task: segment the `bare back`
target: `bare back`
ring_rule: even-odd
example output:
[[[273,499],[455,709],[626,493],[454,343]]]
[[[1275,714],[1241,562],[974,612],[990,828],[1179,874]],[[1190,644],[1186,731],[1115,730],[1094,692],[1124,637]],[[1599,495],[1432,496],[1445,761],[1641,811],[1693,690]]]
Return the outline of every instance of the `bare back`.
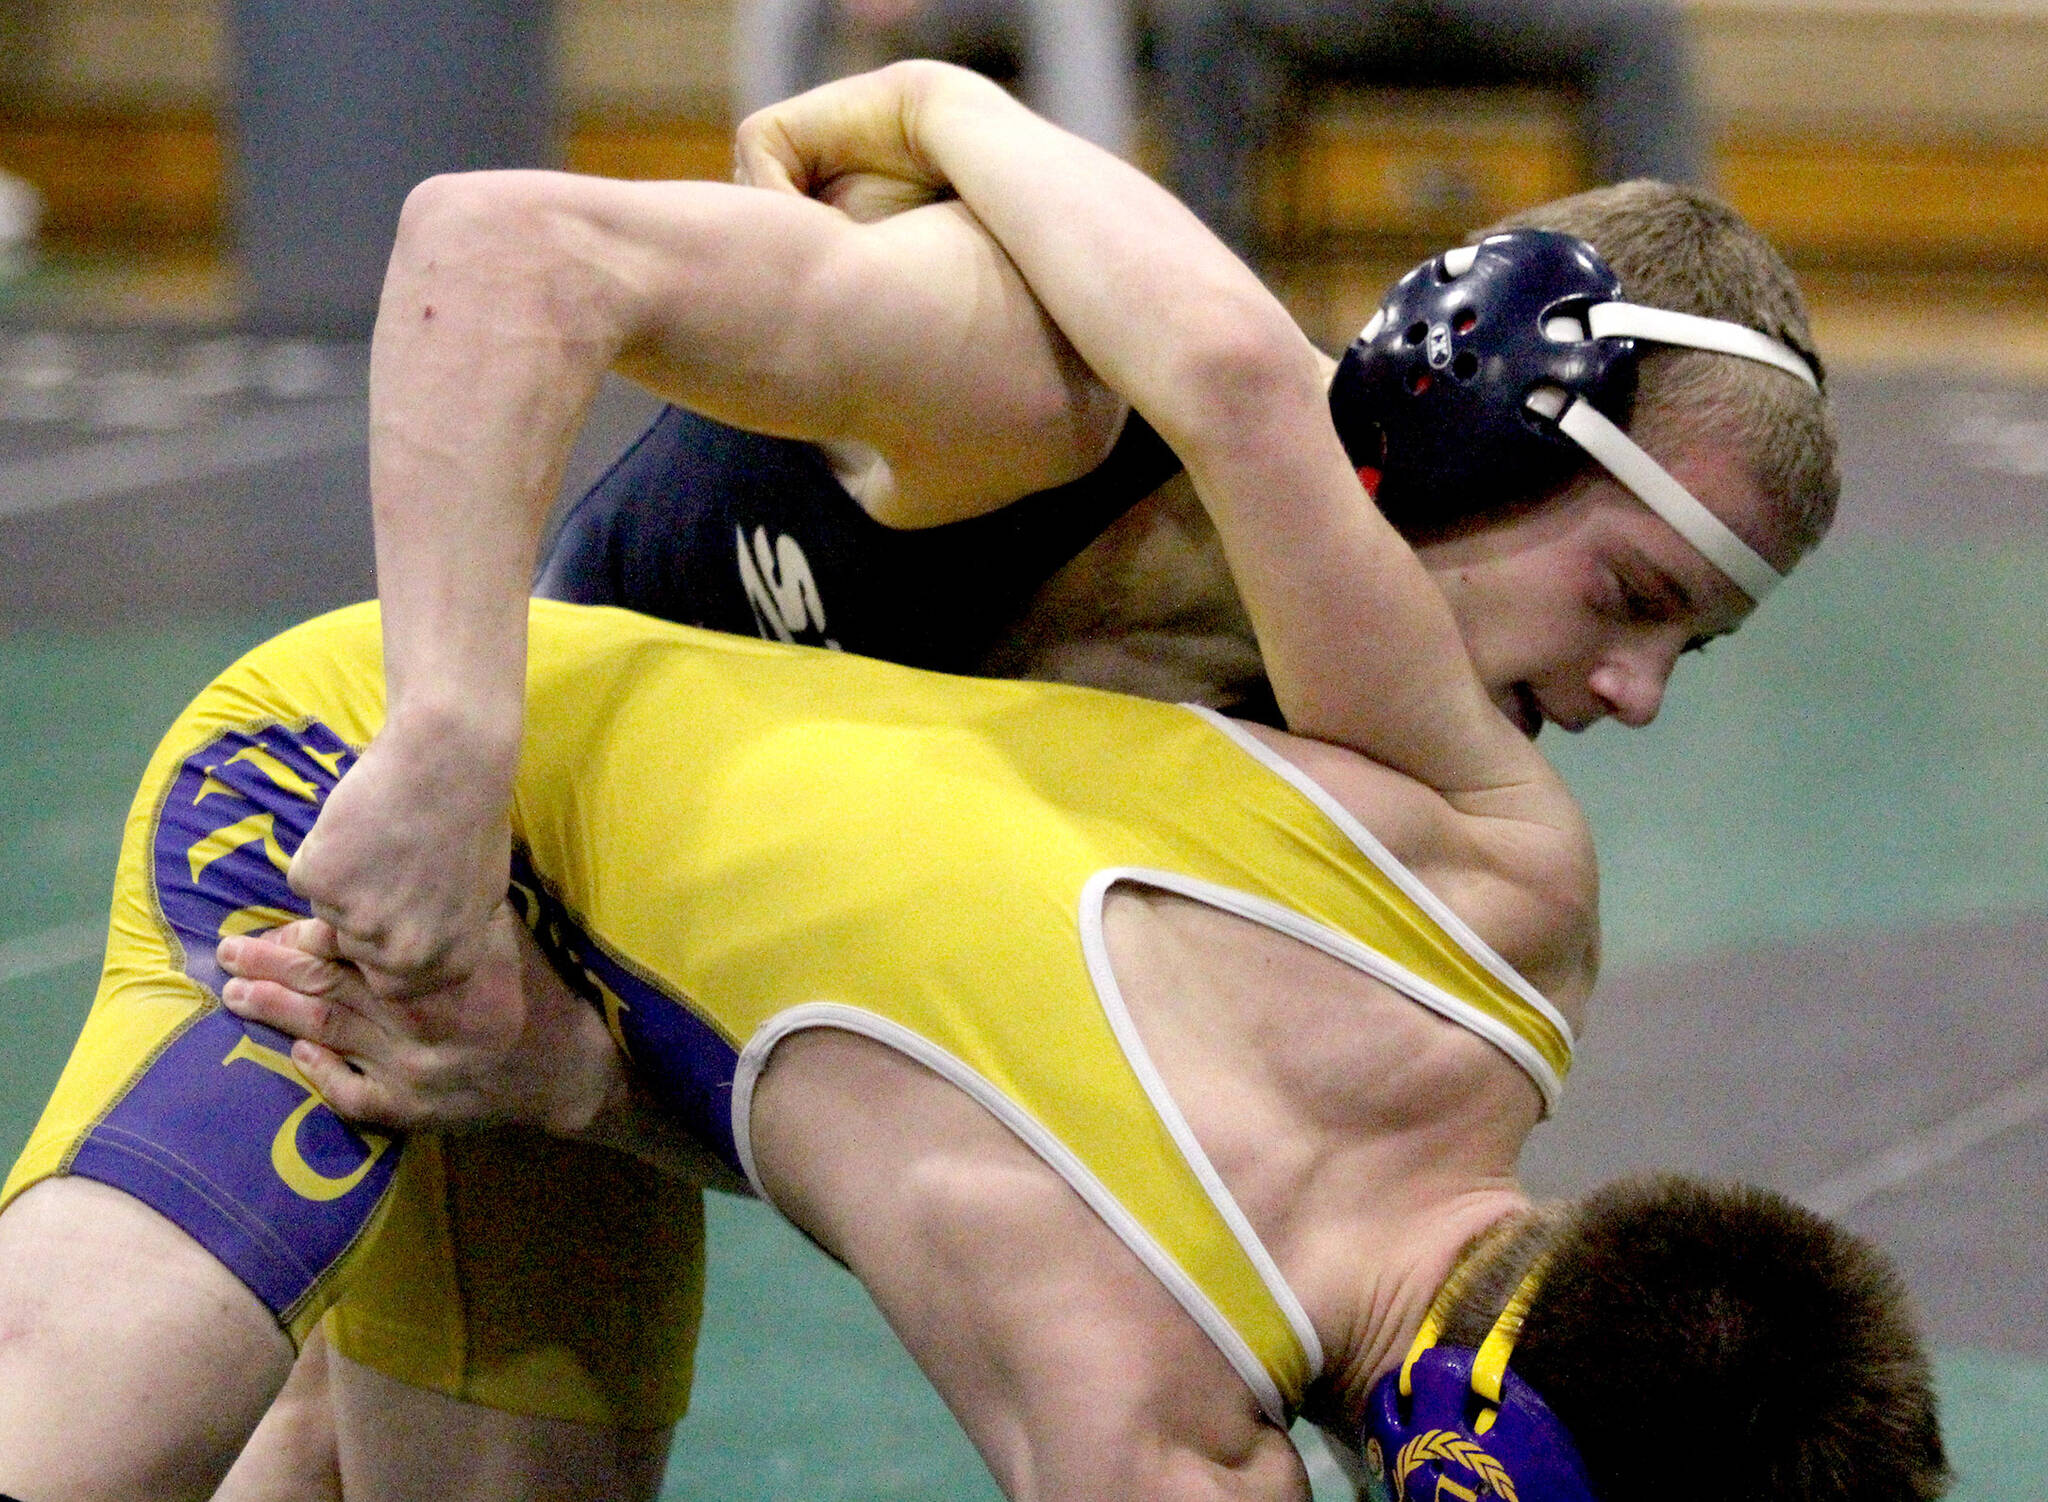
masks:
[[[1244,1383],[1188,1315],[1080,1196],[1005,1126],[938,1075],[869,1039],[809,1031],[783,1042],[754,1096],[755,1161],[775,1203],[860,1276],[1013,1495],[1179,1495],[1127,1470],[1146,1455],[1128,1436],[1153,1431],[1173,1454],[1190,1445],[1258,1496],[1304,1494],[1292,1456]],[[1195,899],[1133,883],[1110,891],[1102,925],[1117,988],[1172,1099],[1313,1324],[1327,1358],[1313,1408],[1340,1410],[1395,1356],[1459,1245],[1521,1201],[1512,1169],[1543,1102],[1525,1072],[1491,1043],[1310,944]],[[1580,877],[1571,838],[1516,831],[1494,841],[1430,790],[1338,749],[1264,731],[1260,738],[1307,768],[1429,885],[1457,891],[1450,903],[1476,932],[1564,999],[1574,1023],[1588,977],[1591,903],[1561,920],[1553,896]]]

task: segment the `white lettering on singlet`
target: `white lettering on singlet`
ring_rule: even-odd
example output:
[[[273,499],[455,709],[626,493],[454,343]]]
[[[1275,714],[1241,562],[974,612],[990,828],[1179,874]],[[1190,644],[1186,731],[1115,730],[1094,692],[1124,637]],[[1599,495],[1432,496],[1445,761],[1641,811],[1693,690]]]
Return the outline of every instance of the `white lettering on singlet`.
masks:
[[[799,543],[786,533],[771,540],[764,526],[755,528],[751,542],[742,528],[735,527],[737,561],[742,584],[756,619],[758,634],[764,638],[794,643],[804,632],[817,632],[824,646],[837,650],[838,642],[822,637],[827,622],[815,577]]]

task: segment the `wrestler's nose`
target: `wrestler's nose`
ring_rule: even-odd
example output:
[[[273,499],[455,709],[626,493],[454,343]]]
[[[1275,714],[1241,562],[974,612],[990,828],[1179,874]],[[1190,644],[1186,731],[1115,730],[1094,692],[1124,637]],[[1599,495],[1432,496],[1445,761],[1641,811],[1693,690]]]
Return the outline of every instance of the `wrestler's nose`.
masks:
[[[1653,722],[1660,710],[1665,690],[1679,652],[1661,642],[1639,642],[1607,654],[1589,676],[1588,686],[1603,712],[1631,728],[1644,728]]]

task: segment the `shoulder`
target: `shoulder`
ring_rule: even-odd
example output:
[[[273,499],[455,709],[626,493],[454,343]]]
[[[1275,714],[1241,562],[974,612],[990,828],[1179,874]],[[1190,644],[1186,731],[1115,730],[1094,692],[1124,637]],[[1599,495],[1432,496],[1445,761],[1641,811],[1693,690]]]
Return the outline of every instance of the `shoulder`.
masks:
[[[1456,827],[1472,852],[1475,883],[1486,889],[1473,899],[1488,907],[1489,942],[1577,1025],[1597,976],[1600,954],[1597,862],[1589,828],[1575,804],[1561,796],[1554,818],[1531,814],[1503,817],[1461,815]]]
[[[1525,783],[1481,793],[1446,794],[1347,749],[1263,729],[1256,732],[1318,782],[1412,873],[1574,1023],[1596,977],[1599,952],[1597,860],[1584,816],[1560,779],[1537,757],[1538,774]]]
[[[1049,679],[1093,686],[1167,702],[1192,701],[1218,707],[1241,702],[1263,682],[1263,665],[1251,626],[1231,580],[1218,541],[1184,476],[1177,476],[1136,502],[1039,588],[983,659],[980,670],[1000,676]]]

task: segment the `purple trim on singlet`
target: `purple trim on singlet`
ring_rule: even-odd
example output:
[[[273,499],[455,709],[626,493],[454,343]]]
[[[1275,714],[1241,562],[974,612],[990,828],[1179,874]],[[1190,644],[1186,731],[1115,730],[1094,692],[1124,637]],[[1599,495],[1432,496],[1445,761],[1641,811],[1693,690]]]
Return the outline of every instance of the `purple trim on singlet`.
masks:
[[[282,1323],[291,1321],[367,1229],[396,1175],[399,1139],[346,1125],[291,1066],[291,1038],[214,1006],[191,1019],[142,1066],[75,1149],[64,1171],[127,1191],[186,1231],[250,1288]],[[216,998],[227,978],[214,957],[224,924],[237,915],[235,931],[266,927],[310,911],[288,886],[284,870],[355,753],[330,728],[310,721],[223,732],[184,760],[157,810],[150,840],[149,885],[170,945],[169,961]],[[633,1058],[660,1062],[658,1098],[738,1171],[729,1118],[736,1051],[683,1004],[630,969],[590,937],[518,853],[511,894],[557,970],[610,1017]]]
[[[535,869],[526,850],[514,850],[511,896],[547,959],[562,979],[603,1013],[638,1075],[660,1105],[737,1174],[743,1172],[731,1125],[731,1099],[739,1052],[687,1004],[610,953],[588,930]]]
[[[183,950],[185,973],[217,996],[227,977],[214,958],[223,921],[240,908],[266,908],[296,916],[311,916],[311,906],[290,890],[283,869],[308,833],[327,794],[357,754],[326,726],[310,721],[300,730],[277,725],[223,733],[186,759],[160,806],[151,844],[153,890],[161,913]]]
[[[289,1064],[291,1038],[218,1009],[201,1015],[152,1061],[78,1148],[67,1171],[124,1190],[180,1226],[244,1282],[281,1321],[288,1320],[362,1233],[393,1178],[398,1158],[392,1139],[348,1127],[323,1104]]]
[[[289,1062],[290,1038],[216,1008],[200,1013],[151,1058],[75,1149],[66,1171],[122,1189],[169,1218],[213,1253],[281,1319],[287,1321],[363,1231],[392,1181],[398,1155],[391,1138],[350,1128],[330,1111]],[[216,997],[226,978],[213,957],[224,920],[246,908],[270,913],[263,926],[310,910],[287,886],[283,869],[354,753],[326,727],[313,722],[300,729],[276,726],[224,733],[185,760],[157,812],[150,848],[152,893],[188,976]]]

